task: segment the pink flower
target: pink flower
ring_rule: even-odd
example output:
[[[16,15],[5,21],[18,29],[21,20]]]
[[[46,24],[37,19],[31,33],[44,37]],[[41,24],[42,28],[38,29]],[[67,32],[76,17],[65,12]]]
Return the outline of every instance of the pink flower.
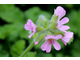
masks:
[[[62,18],[64,19],[60,20],[63,16],[65,16],[66,12],[64,8],[60,6],[58,6],[54,11],[54,15],[55,13],[58,17],[58,19],[57,24],[58,22],[57,27],[58,29],[64,32],[66,32],[66,30],[70,29],[70,27],[66,25],[62,25],[65,24],[70,21],[69,20],[67,17]]]
[[[36,26],[29,18],[28,20],[24,27],[26,30],[32,31],[32,34],[31,34],[27,37],[31,38],[34,34],[36,31]]]
[[[66,25],[63,24],[65,24],[70,21],[69,20],[67,17],[62,18],[64,19],[60,20],[63,16],[65,16],[66,12],[64,8],[60,6],[59,6],[55,9],[54,14],[56,14],[58,16],[57,27],[59,30],[65,32],[63,39],[62,37],[62,41],[66,46],[67,44],[66,43],[70,41],[70,40],[73,36],[73,32],[67,32],[66,30],[70,29],[70,27]]]
[[[62,41],[64,41],[66,43],[70,41],[70,40],[73,36],[73,32],[66,32],[64,35],[64,37],[62,37]]]
[[[58,35],[56,36],[52,35],[48,35],[45,37],[46,41],[42,44],[41,48],[42,50],[47,52],[48,54],[51,50],[51,44],[53,44],[53,45],[56,50],[60,50],[61,48],[60,44],[55,40],[57,40],[62,38],[62,35]]]
[[[58,17],[58,22],[64,15],[65,17],[66,12],[64,8],[60,6],[58,6],[54,11],[54,15],[55,13]]]
[[[70,27],[66,25],[62,25],[65,24],[70,21],[69,20],[67,17],[64,17],[63,19],[57,22],[58,23],[57,26],[58,29],[64,32],[66,32],[66,30],[70,29]]]

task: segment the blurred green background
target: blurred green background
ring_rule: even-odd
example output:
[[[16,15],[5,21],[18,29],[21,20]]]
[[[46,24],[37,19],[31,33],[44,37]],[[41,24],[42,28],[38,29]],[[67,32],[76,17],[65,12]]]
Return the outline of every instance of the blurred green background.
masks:
[[[60,51],[56,51],[53,47],[52,45],[52,49],[50,53],[43,52],[40,47],[41,47],[41,44],[39,44],[33,47],[30,52],[29,52],[24,56],[27,57],[80,57],[80,5],[74,4],[76,5],[72,4],[64,4],[66,5],[58,4],[39,4],[41,5],[37,4],[38,5],[34,4],[10,4],[12,5],[8,4],[0,4],[0,57],[18,57],[23,51],[31,42],[34,39],[29,39],[28,36],[29,35],[28,30],[27,32],[24,28],[24,25],[27,21],[27,19],[31,19],[35,24],[39,16],[40,15],[44,15],[49,19],[50,19],[54,12],[54,10],[57,6],[61,6],[67,11],[66,16],[71,20],[66,24],[68,25],[72,28],[70,29],[73,33],[74,31],[74,39],[72,43],[67,45],[68,46],[64,46],[64,44],[61,44],[62,48]]]

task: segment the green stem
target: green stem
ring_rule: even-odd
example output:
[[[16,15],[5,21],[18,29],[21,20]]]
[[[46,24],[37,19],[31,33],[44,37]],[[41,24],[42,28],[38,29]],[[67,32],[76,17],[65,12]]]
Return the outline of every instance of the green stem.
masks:
[[[24,57],[24,56],[27,52],[31,50],[34,45],[34,42],[32,42],[22,53],[19,57]]]

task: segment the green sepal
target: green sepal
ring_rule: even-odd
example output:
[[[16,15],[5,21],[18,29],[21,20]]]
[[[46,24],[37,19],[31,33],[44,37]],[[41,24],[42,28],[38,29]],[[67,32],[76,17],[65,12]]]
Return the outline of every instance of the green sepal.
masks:
[[[63,37],[65,32],[58,30],[54,30],[50,29],[50,32],[55,35],[57,35],[61,34]]]
[[[57,23],[58,17],[58,15],[57,17],[55,13],[52,17],[51,22],[51,23],[55,23],[53,22]]]
[[[44,28],[40,26],[37,26],[36,30],[38,31],[36,32],[39,32],[44,30]]]
[[[50,25],[50,29],[57,29],[56,25],[57,27],[57,23],[54,23]]]
[[[44,38],[45,37],[45,33],[41,33],[43,34],[40,34],[40,36],[38,36],[37,40],[39,44]]]
[[[43,26],[44,28],[48,28],[49,21],[44,15],[40,15],[36,23],[37,23],[38,26]]]

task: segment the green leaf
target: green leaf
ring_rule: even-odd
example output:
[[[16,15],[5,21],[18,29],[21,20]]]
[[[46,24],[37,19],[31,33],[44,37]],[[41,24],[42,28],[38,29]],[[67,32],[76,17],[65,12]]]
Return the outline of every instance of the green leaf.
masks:
[[[23,13],[19,10],[20,9],[14,6],[15,5],[4,4],[0,4],[0,19],[1,17],[4,21],[14,23],[18,23],[23,21],[24,19]]]
[[[3,27],[0,27],[0,39],[3,39],[7,36],[5,34],[6,32]]]
[[[27,52],[24,57],[36,57],[36,52]]]
[[[63,57],[64,56],[63,53],[56,53],[56,57]]]
[[[23,51],[25,47],[25,41],[23,40],[18,40],[20,41],[16,41],[15,44],[13,44],[10,50],[11,55],[14,57],[18,57]]]
[[[17,40],[17,38],[20,34],[22,32],[24,25],[23,27],[23,23],[16,23],[18,24],[14,23],[16,24],[8,24],[1,27],[0,28],[0,33],[1,31],[0,38],[6,38],[7,36],[8,40],[12,41]]]
[[[20,33],[20,38],[30,39],[28,38],[29,34],[29,31],[28,31],[24,29],[22,29],[22,31]]]
[[[3,50],[1,50],[0,53],[0,57],[9,57],[9,53]]]
[[[73,42],[74,44],[72,46],[71,50],[70,50],[72,57],[80,57],[80,40],[79,39],[75,39],[75,42]]]

